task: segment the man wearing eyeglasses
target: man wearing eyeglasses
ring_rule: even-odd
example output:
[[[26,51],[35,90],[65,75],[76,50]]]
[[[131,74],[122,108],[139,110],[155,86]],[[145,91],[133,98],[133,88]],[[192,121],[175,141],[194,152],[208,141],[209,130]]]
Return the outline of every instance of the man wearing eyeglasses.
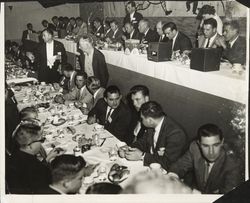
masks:
[[[60,154],[56,148],[50,151],[47,156],[42,162],[37,159],[37,155],[41,152],[42,144],[45,140],[41,134],[41,127],[37,121],[33,119],[29,119],[21,122],[17,127],[13,134],[14,141],[16,142],[16,148],[11,156],[9,161],[6,165],[6,179],[9,190],[10,193],[17,194],[35,194],[38,189],[43,187],[49,184],[51,180],[50,171],[48,165],[50,161]]]

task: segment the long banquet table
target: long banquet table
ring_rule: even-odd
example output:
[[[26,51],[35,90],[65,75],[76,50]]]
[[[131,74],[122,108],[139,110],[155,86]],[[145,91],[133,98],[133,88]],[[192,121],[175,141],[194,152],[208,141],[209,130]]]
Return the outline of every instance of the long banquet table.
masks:
[[[99,134],[101,140],[105,139],[103,145],[99,147],[95,147],[88,151],[83,153],[77,153],[85,159],[88,164],[100,164],[95,170],[89,178],[94,182],[100,182],[97,171],[101,167],[105,167],[107,175],[114,162],[128,167],[130,174],[127,179],[120,184],[123,188],[130,182],[133,176],[138,172],[148,170],[148,167],[144,167],[142,161],[127,161],[126,159],[117,157],[117,161],[111,161],[108,154],[110,150],[122,144],[117,138],[104,129],[96,130],[95,126],[99,124],[88,125],[86,122],[87,116],[82,114],[80,110],[74,107],[73,103],[69,103],[66,105],[53,103],[51,99],[58,93],[54,90],[51,85],[43,86],[45,85],[33,85],[31,86],[22,86],[21,91],[16,91],[15,94],[18,104],[19,111],[25,107],[39,104],[49,102],[50,106],[49,108],[38,108],[39,112],[39,118],[41,122],[45,123],[43,132],[46,139],[45,143],[43,145],[47,152],[51,150],[54,146],[62,148],[66,150],[65,154],[74,154],[73,150],[78,144],[77,142],[72,140],[73,136],[80,134],[80,135],[85,134],[86,138],[91,138],[95,133]],[[66,122],[59,126],[52,125],[51,121],[55,115],[59,115],[61,118],[65,118]],[[84,180],[80,192],[84,194],[88,185],[89,187],[89,182],[85,183]],[[47,100],[41,96],[47,92],[49,92],[52,97]],[[75,133],[70,133],[67,129],[67,127],[72,127],[75,129]]]

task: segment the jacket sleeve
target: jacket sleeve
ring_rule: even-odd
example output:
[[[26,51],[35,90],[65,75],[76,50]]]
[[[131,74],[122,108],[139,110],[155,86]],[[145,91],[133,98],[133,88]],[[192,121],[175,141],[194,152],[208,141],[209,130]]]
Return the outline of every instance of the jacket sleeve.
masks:
[[[100,80],[101,84],[102,87],[106,88],[109,78],[109,75],[107,66],[105,58],[103,54],[99,54],[98,67],[100,72],[99,73]]]

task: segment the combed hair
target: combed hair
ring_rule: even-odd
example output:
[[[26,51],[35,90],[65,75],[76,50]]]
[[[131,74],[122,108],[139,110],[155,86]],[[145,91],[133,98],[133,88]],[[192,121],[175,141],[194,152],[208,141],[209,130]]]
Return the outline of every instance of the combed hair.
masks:
[[[110,85],[112,86],[108,86],[104,92],[104,97],[107,98],[107,94],[110,93],[111,94],[116,93],[120,95],[121,93],[120,94],[120,90],[117,86],[113,85]]]
[[[101,182],[103,183],[95,183],[95,184],[88,187],[85,194],[119,194],[122,190],[121,186],[119,185],[114,184],[106,182]]]
[[[165,114],[162,109],[161,105],[154,101],[151,101],[147,102],[143,104],[142,105],[140,109],[141,114],[145,117],[147,118],[148,117],[155,118],[159,118],[165,115]]]
[[[168,28],[169,28],[172,30],[170,31],[177,30],[177,28],[176,24],[172,22],[167,22],[169,23],[164,24],[162,28],[163,32],[164,31]]]
[[[51,163],[51,168],[52,182],[53,184],[58,183],[63,180],[70,180],[76,177],[77,173],[81,171],[86,165],[86,163],[83,157],[79,156],[75,157],[77,156],[67,154],[63,154],[65,155],[57,156]]]
[[[137,85],[133,86],[130,90],[130,95],[135,94],[139,92],[140,92],[145,96],[149,96],[149,90],[146,86],[142,85]]]
[[[210,25],[214,28],[217,28],[217,21],[215,19],[212,18],[204,20],[204,25],[210,24],[208,25]]]
[[[30,113],[33,113],[37,114],[38,113],[36,108],[33,106],[29,107],[27,107],[22,109],[19,113],[20,120],[24,120],[28,117]]]
[[[197,135],[198,133],[198,140],[201,141],[201,137],[208,137],[217,136],[219,135],[220,140],[223,140],[223,133],[221,129],[216,125],[215,124],[207,123],[209,124],[205,124],[201,126],[198,130]]]

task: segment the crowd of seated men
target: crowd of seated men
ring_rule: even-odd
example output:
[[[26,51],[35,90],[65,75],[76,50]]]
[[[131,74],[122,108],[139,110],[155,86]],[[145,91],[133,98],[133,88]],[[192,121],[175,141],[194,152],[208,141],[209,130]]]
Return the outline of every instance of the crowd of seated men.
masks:
[[[88,116],[87,124],[99,123],[119,140],[125,142],[126,146],[119,149],[119,156],[130,161],[142,160],[146,167],[153,163],[159,163],[171,176],[168,182],[183,188],[177,191],[192,192],[179,179],[185,180],[191,171],[193,175],[192,180],[187,182],[188,186],[206,194],[217,193],[225,193],[231,190],[241,182],[241,177],[239,164],[234,154],[228,153],[224,145],[224,135],[219,126],[209,123],[202,125],[197,131],[196,139],[191,144],[182,126],[168,115],[159,103],[150,99],[150,93],[146,85],[139,84],[132,87],[126,95],[122,95],[120,89],[115,85],[108,85],[109,75],[104,55],[96,48],[93,35],[111,42],[111,43],[130,38],[139,38],[142,44],[146,45],[150,42],[162,41],[172,44],[172,49],[183,52],[192,50],[192,43],[188,36],[178,30],[175,23],[159,21],[156,26],[157,31],[151,29],[148,20],[136,11],[134,2],[129,2],[127,6],[128,14],[124,19],[125,35],[115,19],[110,22],[110,28],[104,28],[100,19],[95,18],[92,35],[88,33],[87,24],[80,18],[52,18],[53,23],[43,20],[44,29],[41,34],[43,40],[35,54],[25,51],[15,42],[6,41],[5,48],[6,57],[14,61],[19,65],[36,71],[39,82],[53,83],[55,89],[61,89],[60,94],[55,96],[54,101],[61,104],[74,101],[75,106],[80,109],[82,113]],[[36,109],[31,107],[18,111],[14,94],[6,83],[5,87],[6,123],[6,176],[8,192],[18,194],[74,194],[79,192],[83,178],[91,174],[96,166],[88,165],[82,157],[76,157],[72,155],[62,155],[56,147],[47,155],[41,144],[44,140],[42,133],[42,126],[38,119]],[[225,58],[234,63],[245,63],[245,45],[244,40],[239,34],[239,24],[235,21],[224,23],[223,37],[219,34],[217,22],[213,16],[202,21],[203,34],[198,39],[200,47],[222,47]],[[79,37],[79,46],[80,54],[79,59],[80,69],[76,71],[75,67],[68,63],[64,45],[54,39],[54,31],[64,28],[67,32]],[[122,189],[118,185],[106,184],[96,184],[87,189],[88,194],[122,193]],[[150,178],[147,177],[145,191],[140,190],[143,183],[136,180],[134,185],[127,188],[124,192],[139,193],[148,193],[151,187]],[[167,193],[174,190],[159,189],[159,193]],[[42,161],[37,160],[38,155]]]

